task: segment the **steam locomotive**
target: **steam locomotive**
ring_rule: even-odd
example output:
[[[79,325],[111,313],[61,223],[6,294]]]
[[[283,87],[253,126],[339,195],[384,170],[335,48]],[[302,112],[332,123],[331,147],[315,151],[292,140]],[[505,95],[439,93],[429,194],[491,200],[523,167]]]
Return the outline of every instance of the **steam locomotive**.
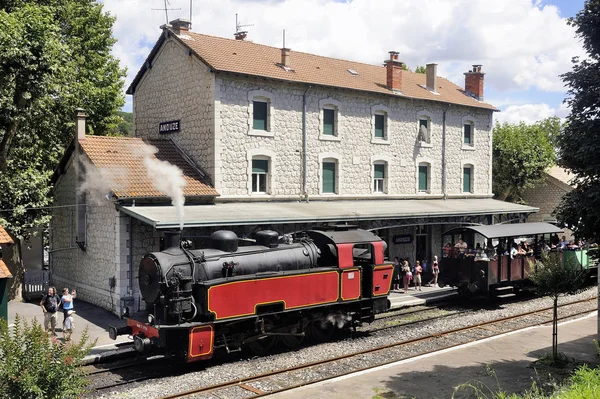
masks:
[[[222,230],[212,233],[210,248],[191,250],[189,242],[181,241],[180,233],[170,232],[165,234],[165,250],[144,255],[139,267],[139,288],[149,312],[145,321],[128,318],[126,327],[110,327],[109,334],[113,340],[119,335],[132,335],[136,351],[146,354],[164,354],[193,362],[211,358],[216,350],[224,349],[228,353],[247,348],[258,355],[269,351],[278,341],[290,348],[299,346],[307,335],[318,342],[328,340],[336,329],[353,327],[373,321],[375,314],[386,311],[390,306],[388,301],[393,265],[384,261],[385,242],[371,232],[344,225],[312,230],[281,237],[274,230],[257,231],[253,245],[240,246],[235,232]]]

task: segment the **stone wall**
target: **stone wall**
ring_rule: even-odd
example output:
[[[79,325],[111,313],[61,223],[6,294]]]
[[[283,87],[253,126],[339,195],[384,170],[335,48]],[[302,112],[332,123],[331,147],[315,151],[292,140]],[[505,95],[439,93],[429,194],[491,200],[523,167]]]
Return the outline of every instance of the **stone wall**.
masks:
[[[308,192],[310,197],[335,198],[372,195],[372,162],[378,160],[388,161],[387,196],[418,197],[429,195],[417,193],[417,167],[420,162],[431,162],[431,196],[442,194],[442,125],[443,107],[434,103],[363,94],[333,89],[312,88],[307,95],[307,150]],[[307,87],[229,78],[217,77],[215,95],[219,105],[216,122],[221,151],[222,167],[214,184],[223,198],[249,197],[249,163],[252,155],[265,155],[274,157],[270,195],[260,195],[259,198],[297,197],[301,195],[302,173],[302,96]],[[462,166],[470,163],[475,167],[474,195],[491,195],[491,112],[452,105],[447,112],[446,148],[447,152],[447,194],[462,196]],[[337,157],[340,166],[338,195],[327,194],[319,195],[321,160],[326,157]],[[251,113],[252,95],[257,92],[270,101],[270,130],[261,135],[251,129]],[[338,137],[331,139],[320,135],[320,105],[330,103],[338,106]],[[373,108],[388,109],[388,140],[373,139]],[[431,147],[421,147],[417,137],[418,119],[421,115],[431,117]],[[467,119],[475,123],[474,146],[469,148],[463,146],[463,124]]]
[[[554,181],[555,179],[547,175],[545,181],[535,187],[525,190],[522,197],[526,204],[532,206],[539,208],[539,212],[531,215],[527,218],[529,222],[541,222],[546,217],[551,216],[565,194],[571,190],[566,184]]]
[[[133,98],[133,107],[135,136],[143,138],[171,138],[207,175],[209,180],[213,181],[214,169],[214,75],[209,72],[208,67],[194,56],[189,56],[187,49],[173,39],[168,39],[153,60],[152,68],[148,69],[136,88]],[[169,134],[159,134],[159,122],[181,120],[181,132]]]

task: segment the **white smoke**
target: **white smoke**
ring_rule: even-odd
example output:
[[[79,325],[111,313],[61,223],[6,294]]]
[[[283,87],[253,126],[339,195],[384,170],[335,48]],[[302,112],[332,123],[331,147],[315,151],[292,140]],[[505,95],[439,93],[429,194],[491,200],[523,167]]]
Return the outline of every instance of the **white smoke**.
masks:
[[[157,148],[145,143],[142,147],[135,147],[133,154],[142,158],[148,177],[155,188],[170,197],[172,205],[175,207],[179,224],[180,230],[183,230],[184,220],[184,208],[185,198],[183,190],[186,184],[182,171],[176,166],[166,161],[158,160],[152,156],[159,151]]]
[[[113,191],[119,191],[123,188],[121,182],[127,181],[128,169],[118,167],[104,168],[98,168],[86,159],[81,159],[79,167],[81,180],[77,187],[78,194],[86,193],[86,202],[97,205],[101,205],[111,198]]]
[[[333,313],[335,314],[331,314],[327,315],[327,320],[322,323],[322,327],[325,327],[326,323],[329,323],[335,326],[339,329],[342,329],[352,321],[352,317],[350,315],[341,313]]]

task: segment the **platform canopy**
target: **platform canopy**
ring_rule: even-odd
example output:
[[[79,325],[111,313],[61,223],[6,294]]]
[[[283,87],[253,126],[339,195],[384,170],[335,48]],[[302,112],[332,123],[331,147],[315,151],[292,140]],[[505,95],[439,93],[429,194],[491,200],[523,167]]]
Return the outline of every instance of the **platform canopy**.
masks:
[[[552,224],[540,222],[538,223],[525,223],[503,224],[490,225],[464,226],[445,232],[444,235],[460,233],[466,231],[471,231],[479,234],[487,238],[520,237],[530,236],[540,234],[550,234],[563,232],[562,229]]]
[[[374,200],[346,200],[299,202],[253,202],[221,203],[206,205],[189,205],[184,207],[183,226],[187,228],[198,227],[254,225],[265,224],[346,222],[356,222],[374,220],[469,216],[505,214],[526,214],[537,212],[537,208],[486,198],[474,199],[446,199]],[[120,211],[158,229],[178,228],[180,225],[175,206],[119,206]]]

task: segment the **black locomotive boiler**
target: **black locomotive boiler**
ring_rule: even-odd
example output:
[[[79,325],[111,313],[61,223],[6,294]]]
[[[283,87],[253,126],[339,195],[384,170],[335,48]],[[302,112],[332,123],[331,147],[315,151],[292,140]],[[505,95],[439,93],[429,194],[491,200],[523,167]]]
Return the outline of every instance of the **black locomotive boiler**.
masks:
[[[181,357],[190,362],[211,358],[215,350],[237,351],[246,347],[259,354],[267,351],[279,340],[288,347],[298,346],[307,335],[318,341],[327,340],[336,327],[355,326],[374,320],[374,315],[389,308],[388,296],[393,266],[384,260],[385,242],[373,233],[348,226],[331,226],[320,230],[312,230],[281,238],[277,232],[267,230],[256,233],[254,245],[238,246],[238,238],[233,232],[222,230],[212,234],[210,248],[192,249],[181,241],[178,233],[165,233],[166,250],[145,255],[139,266],[139,287],[148,310],[147,320],[128,319],[126,327],[109,329],[111,338],[126,334],[133,336],[135,349],[143,353],[159,353]]]

